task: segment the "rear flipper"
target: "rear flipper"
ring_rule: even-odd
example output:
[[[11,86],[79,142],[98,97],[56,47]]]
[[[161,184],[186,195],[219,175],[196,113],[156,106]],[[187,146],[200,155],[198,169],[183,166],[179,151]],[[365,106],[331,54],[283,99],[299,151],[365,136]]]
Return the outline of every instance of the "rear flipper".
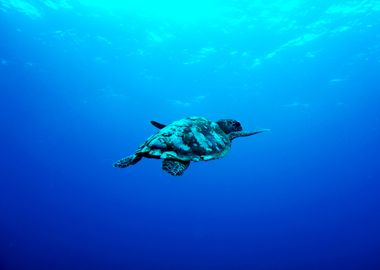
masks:
[[[119,160],[113,164],[113,167],[118,168],[126,168],[131,165],[134,165],[142,159],[142,156],[134,154]]]
[[[162,169],[170,174],[174,176],[181,176],[184,172],[189,166],[190,165],[190,161],[184,161],[174,160],[164,159],[162,165]]]

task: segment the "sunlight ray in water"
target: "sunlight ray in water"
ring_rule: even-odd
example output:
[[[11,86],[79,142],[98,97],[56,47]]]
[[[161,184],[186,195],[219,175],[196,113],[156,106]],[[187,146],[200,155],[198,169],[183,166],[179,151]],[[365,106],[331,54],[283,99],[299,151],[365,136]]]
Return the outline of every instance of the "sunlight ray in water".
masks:
[[[164,0],[160,1],[150,0],[134,0],[130,1],[116,0],[105,1],[101,0],[82,0],[81,2],[85,5],[93,6],[112,11],[134,13],[144,17],[185,21],[193,21],[215,17],[218,13],[218,3],[214,0],[184,0],[180,1],[172,0]]]

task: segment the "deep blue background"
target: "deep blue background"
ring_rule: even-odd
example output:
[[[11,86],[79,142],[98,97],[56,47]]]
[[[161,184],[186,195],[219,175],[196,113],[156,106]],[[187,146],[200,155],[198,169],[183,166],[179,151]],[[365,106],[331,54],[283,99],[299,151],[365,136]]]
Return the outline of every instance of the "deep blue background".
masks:
[[[13,2],[0,1],[0,259],[0,269],[296,269],[380,269],[380,106],[380,4],[376,1],[321,2],[317,6],[302,0],[290,10],[283,11],[278,0],[260,10],[248,9],[248,1],[234,2],[235,10],[217,19],[175,22],[171,19],[146,17],[128,13],[112,14],[93,7],[72,3],[70,8],[51,9],[40,2],[34,4],[39,14],[29,13]],[[192,164],[184,176],[177,178],[165,174],[157,160],[144,160],[136,166],[123,170],[111,168],[114,161],[133,152],[156,129],[149,124],[149,119],[167,123],[189,115],[200,115],[211,119],[234,118],[240,120],[246,129],[271,128],[272,132],[234,141],[231,153],[222,160]],[[337,12],[330,12],[333,5],[342,8]]]

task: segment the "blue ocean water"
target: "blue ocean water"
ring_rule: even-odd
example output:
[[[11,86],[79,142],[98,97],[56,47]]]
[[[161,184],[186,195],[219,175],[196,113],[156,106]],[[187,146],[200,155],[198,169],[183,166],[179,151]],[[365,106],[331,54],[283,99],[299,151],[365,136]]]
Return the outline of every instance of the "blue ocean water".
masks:
[[[58,1],[0,0],[0,138],[1,142],[0,185],[0,269],[132,269],[232,269],[366,269],[375,270],[380,268],[380,1],[227,0],[141,1],[62,0]],[[168,123],[193,114],[211,119],[232,118],[239,120],[246,130],[270,128],[271,132],[234,140],[231,153],[223,159],[192,164],[182,177],[173,177],[163,172],[159,161],[145,159],[135,166],[123,170],[112,168],[113,162],[132,153],[157,129],[148,123],[152,120]]]

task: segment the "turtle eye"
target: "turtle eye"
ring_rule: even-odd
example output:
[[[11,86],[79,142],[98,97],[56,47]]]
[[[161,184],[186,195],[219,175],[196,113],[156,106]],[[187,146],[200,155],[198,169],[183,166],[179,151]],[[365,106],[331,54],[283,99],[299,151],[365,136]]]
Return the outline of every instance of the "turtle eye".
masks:
[[[235,122],[233,125],[234,130],[239,131],[243,130],[242,129],[241,124],[239,122]]]

